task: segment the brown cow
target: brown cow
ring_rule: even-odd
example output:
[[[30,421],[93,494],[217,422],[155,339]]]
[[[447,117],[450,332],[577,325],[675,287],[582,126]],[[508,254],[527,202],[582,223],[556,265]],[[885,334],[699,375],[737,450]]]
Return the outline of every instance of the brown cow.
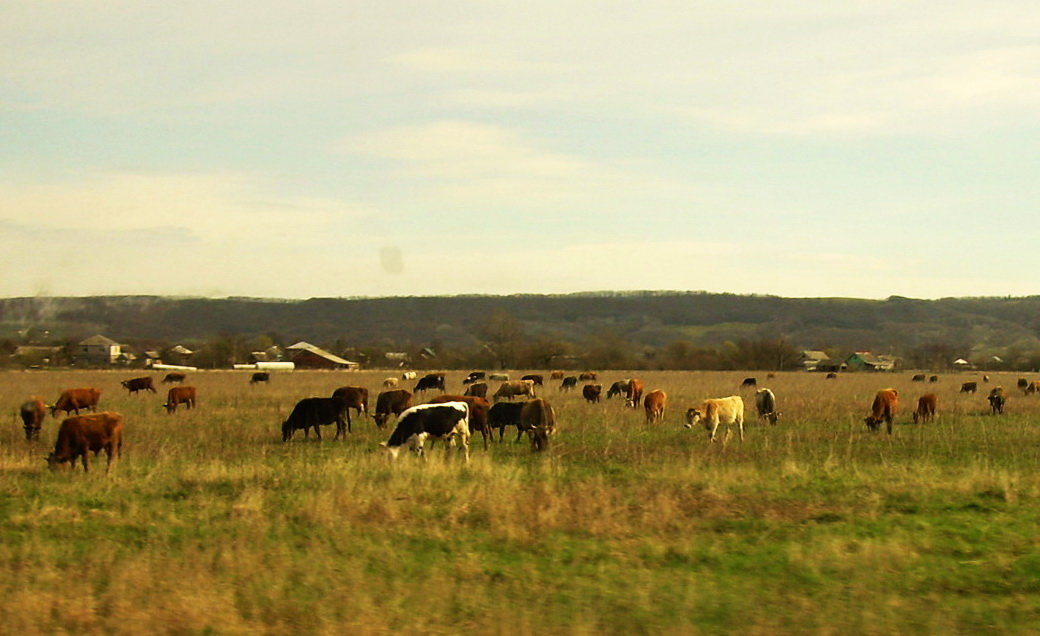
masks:
[[[998,386],[991,390],[987,398],[993,415],[1003,414],[1005,404],[1007,399],[1007,395],[1005,391],[1002,387]]]
[[[632,378],[629,382],[627,390],[626,401],[626,405],[627,405],[633,408],[638,408],[644,389],[644,385],[642,381],[637,378]]]
[[[429,404],[436,404],[450,402],[466,402],[469,406],[469,423],[470,431],[479,431],[482,436],[485,450],[488,448],[488,438],[490,434],[490,430],[488,424],[488,412],[491,405],[489,401],[484,398],[475,396],[445,395],[441,395],[429,401]]]
[[[169,388],[167,402],[163,405],[170,415],[175,412],[179,404],[185,404],[187,409],[191,409],[195,407],[196,403],[196,388],[193,386],[181,386]]]
[[[532,451],[538,452],[544,450],[548,447],[549,439],[555,432],[555,412],[546,400],[538,397],[525,403],[521,410],[519,428],[527,432],[531,442]]]
[[[74,389],[67,389],[63,391],[54,405],[50,407],[52,417],[56,417],[56,412],[59,410],[65,411],[66,416],[74,410],[78,416],[80,409],[87,409],[96,412],[101,391],[96,388],[78,388]]]
[[[911,379],[911,381],[916,382],[924,382],[926,379],[926,374],[914,374]]]
[[[602,385],[598,384],[594,385],[590,384],[583,385],[582,394],[585,400],[591,403],[599,403],[602,390]]]
[[[378,428],[384,428],[389,419],[390,415],[398,416],[404,411],[412,406],[412,393],[402,388],[378,393],[374,416],[374,420]]]
[[[363,415],[368,418],[368,406],[369,392],[367,388],[354,386],[344,386],[336,389],[331,396],[345,401],[348,407],[356,410],[358,415]]]
[[[667,396],[665,392],[661,390],[655,390],[646,394],[643,403],[648,424],[656,422],[664,418],[667,400]]]
[[[187,375],[183,373],[172,372],[166,374],[161,383],[183,383]]]
[[[550,373],[550,380],[562,380],[565,375],[563,371],[559,370],[551,370]]]
[[[1030,383],[1026,378],[1020,377],[1017,381],[1017,387],[1025,392]]]
[[[527,396],[531,398],[535,398],[534,385],[531,380],[523,380],[519,381],[513,381],[503,382],[492,398],[497,401],[501,398],[512,400],[515,396]]]
[[[936,394],[926,394],[919,397],[916,411],[913,414],[913,421],[915,424],[920,423],[926,423],[934,419],[936,414],[937,398]]]
[[[250,382],[250,386],[258,383],[270,383],[270,372],[254,372],[251,377]]]
[[[597,372],[588,371],[580,373],[578,377],[579,381],[595,381],[597,378]]]
[[[1024,394],[1032,394],[1040,392],[1040,381],[1033,381],[1028,383],[1024,390]]]
[[[156,393],[153,383],[153,378],[149,377],[140,377],[122,381],[121,385],[128,390],[128,394],[132,395],[139,391],[146,390]]]
[[[892,421],[898,409],[898,392],[894,389],[888,388],[879,390],[876,395],[872,404],[871,411],[871,415],[864,420],[868,428],[872,431],[878,431],[882,420],[886,423],[888,435],[892,433]]]
[[[121,414],[114,412],[101,412],[87,415],[65,418],[60,426],[54,451],[46,457],[49,467],[53,469],[59,465],[70,461],[74,467],[77,458],[81,457],[85,473],[89,471],[89,453],[93,452],[95,456],[102,450],[106,451],[107,458],[106,473],[110,469],[113,455],[121,456],[123,418]]]
[[[486,382],[476,382],[469,385],[464,393],[465,396],[471,396],[485,398],[487,397],[488,386]]]
[[[833,372],[828,372],[826,376],[825,375],[825,379],[837,379],[838,377],[837,373]]]
[[[34,440],[39,438],[39,433],[46,415],[46,406],[40,398],[34,395],[20,406],[20,413],[27,440]]]

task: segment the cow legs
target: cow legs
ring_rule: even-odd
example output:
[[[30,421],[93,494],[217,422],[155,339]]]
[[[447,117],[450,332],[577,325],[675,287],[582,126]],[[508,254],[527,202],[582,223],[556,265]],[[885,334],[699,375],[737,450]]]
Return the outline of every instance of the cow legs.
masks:
[[[82,461],[85,473],[89,472],[89,451],[84,451],[82,454]],[[73,458],[72,464],[74,468],[75,460]]]
[[[710,431],[709,442],[714,442],[715,440],[718,427],[718,423],[713,423]],[[727,432],[728,434],[728,427]]]
[[[744,440],[744,429],[743,420],[738,418],[737,422],[740,440],[742,443]]]

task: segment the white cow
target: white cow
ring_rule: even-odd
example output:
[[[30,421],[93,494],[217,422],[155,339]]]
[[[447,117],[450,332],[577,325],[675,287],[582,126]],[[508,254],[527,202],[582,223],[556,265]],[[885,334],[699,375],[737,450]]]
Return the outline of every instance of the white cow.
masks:
[[[770,424],[775,425],[781,414],[776,408],[776,400],[775,396],[771,390],[767,388],[763,388],[756,392],[756,407],[759,419],[766,419]]]
[[[726,425],[726,436],[728,437],[730,424],[737,424],[741,441],[744,441],[744,405],[741,396],[729,396],[731,397],[705,400],[700,407],[689,409],[686,414],[687,423],[685,428],[691,428],[700,421],[710,433],[709,442],[714,442],[719,425]]]

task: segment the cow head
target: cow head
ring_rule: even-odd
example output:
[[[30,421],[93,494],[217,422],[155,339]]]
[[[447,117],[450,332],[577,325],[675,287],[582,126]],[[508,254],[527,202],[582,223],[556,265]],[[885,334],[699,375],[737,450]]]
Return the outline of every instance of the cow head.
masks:
[[[376,413],[373,417],[375,425],[380,429],[384,428],[389,418],[390,414],[388,413]]]
[[[782,413],[777,411],[768,413],[764,416],[771,425],[776,425]]]
[[[401,446],[395,446],[391,447],[385,442],[380,443],[380,447],[386,451],[391,461],[396,460],[401,450]]]
[[[281,430],[282,430],[283,442],[288,442],[291,438],[294,430],[292,426],[288,420],[284,421]]]
[[[130,387],[130,381],[128,380],[123,380],[125,381],[121,381],[121,385],[125,388],[129,389]]]
[[[704,414],[699,409],[691,408],[686,412],[686,420],[687,422],[684,426],[689,429],[696,425],[699,421],[704,421]]]
[[[44,461],[46,461],[50,470],[56,470],[64,466],[68,459],[60,459],[53,452],[44,457]]]
[[[882,420],[881,418],[877,418],[872,415],[865,417],[864,421],[869,430],[874,431],[878,431]]]

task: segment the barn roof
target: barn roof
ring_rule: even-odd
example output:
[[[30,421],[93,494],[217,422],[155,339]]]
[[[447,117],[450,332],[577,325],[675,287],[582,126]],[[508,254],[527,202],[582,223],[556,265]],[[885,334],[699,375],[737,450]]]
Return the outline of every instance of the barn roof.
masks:
[[[350,366],[355,366],[359,363],[349,361],[344,359],[305,341],[301,341],[286,348],[289,350],[307,351],[331,361],[335,363]]]
[[[82,341],[78,344],[88,346],[117,346],[119,343],[111,339],[99,334],[97,334]]]

